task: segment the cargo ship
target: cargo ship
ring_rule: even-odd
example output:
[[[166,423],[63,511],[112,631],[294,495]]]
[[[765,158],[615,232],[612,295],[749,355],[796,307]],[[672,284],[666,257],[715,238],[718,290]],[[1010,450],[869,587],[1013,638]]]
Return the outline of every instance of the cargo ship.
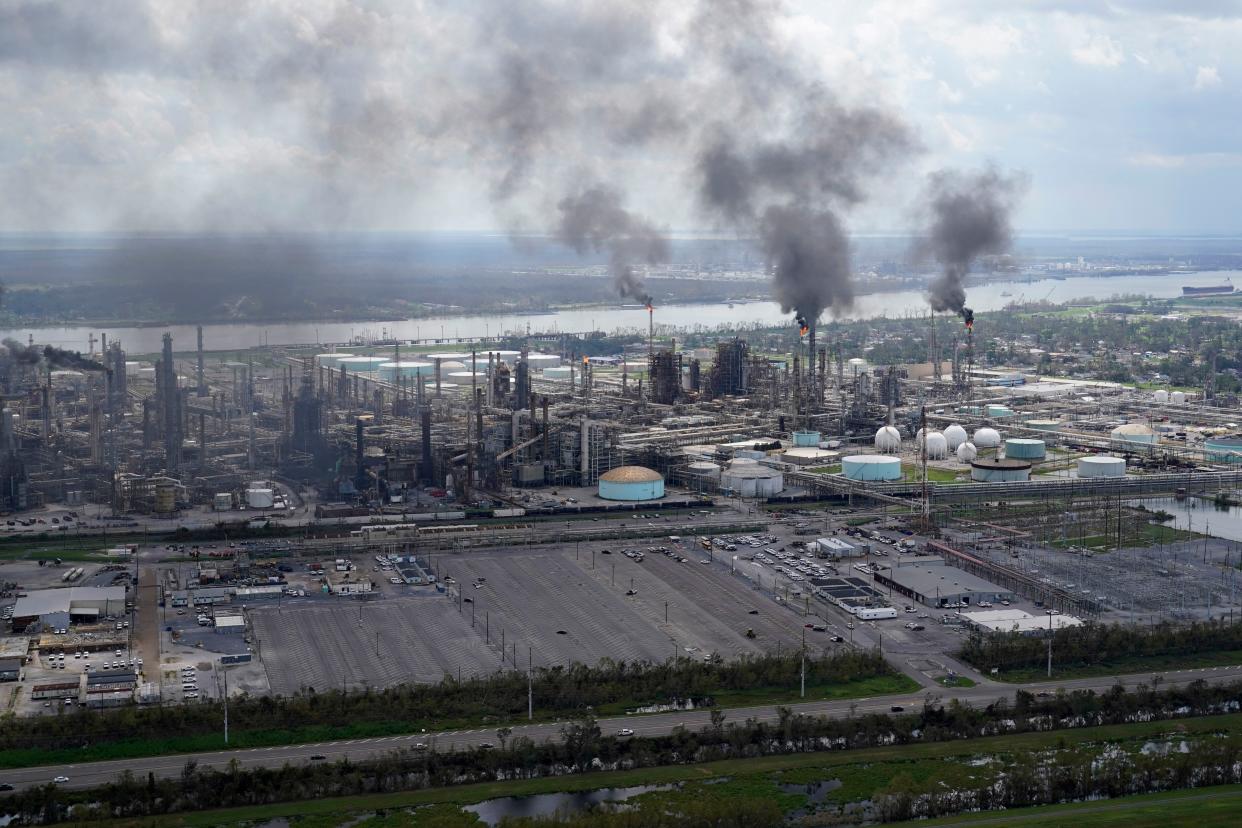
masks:
[[[1231,294],[1235,292],[1234,286],[1226,279],[1226,284],[1214,286],[1182,286],[1183,296],[1195,296],[1224,295]]]

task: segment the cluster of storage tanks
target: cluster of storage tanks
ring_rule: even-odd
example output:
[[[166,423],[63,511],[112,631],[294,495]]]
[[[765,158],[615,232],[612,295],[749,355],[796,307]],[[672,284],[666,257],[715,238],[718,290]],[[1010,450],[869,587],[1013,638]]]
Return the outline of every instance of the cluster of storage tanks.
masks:
[[[338,352],[320,354],[315,358],[319,365],[328,368],[343,368],[349,374],[360,374],[391,382],[403,379],[434,376],[438,360],[441,378],[454,387],[467,385],[472,381],[481,381],[486,375],[490,364],[505,363],[513,367],[520,357],[520,352],[511,350],[496,350],[471,353],[446,353],[418,354],[398,362],[384,356],[358,356],[350,353]],[[570,369],[561,367],[561,357],[554,354],[531,353],[526,356],[530,369],[537,372],[550,371],[549,378],[556,378],[563,369],[566,378]]]
[[[929,460],[946,460],[953,454],[959,462],[971,465],[971,479],[978,482],[1027,481],[1034,464],[1047,458],[1047,445],[1044,439],[1020,437],[1003,438],[997,430],[986,426],[977,429],[972,438],[961,425],[953,424],[942,431],[918,432],[915,437],[916,450],[920,452],[925,448]],[[894,455],[902,448],[901,433],[893,426],[883,426],[876,432],[874,443],[879,454],[843,457],[842,472],[849,479],[863,481],[896,481],[902,477],[900,458]],[[1092,456],[1078,460],[1078,476],[1085,478],[1118,477],[1126,474],[1126,462],[1122,457]],[[1157,438],[1150,428],[1136,424],[1128,424],[1113,430],[1113,439],[1145,443],[1154,442]],[[1242,438],[1221,438],[1218,454],[1242,463]],[[1054,432],[1061,428],[1057,420],[1029,420],[1023,424],[1030,430]],[[996,456],[979,458],[979,449],[997,449]]]
[[[1181,391],[1176,391],[1170,392],[1162,389],[1155,391],[1153,396],[1156,403],[1164,404],[1169,403],[1180,405],[1186,403],[1187,399],[1186,394]]]

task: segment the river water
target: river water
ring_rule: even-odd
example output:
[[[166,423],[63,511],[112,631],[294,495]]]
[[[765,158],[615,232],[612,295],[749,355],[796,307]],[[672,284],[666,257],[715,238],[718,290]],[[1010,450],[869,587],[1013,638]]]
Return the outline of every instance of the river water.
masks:
[[[559,332],[647,330],[647,313],[641,307],[600,307],[530,315],[487,315],[431,317],[405,321],[320,323],[220,324],[204,325],[204,343],[207,350],[234,350],[267,344],[275,345],[348,343],[356,338],[397,338],[404,340],[469,339],[516,332]],[[977,311],[997,310],[1019,300],[1062,302],[1090,298],[1104,299],[1121,294],[1169,298],[1181,295],[1181,285],[1215,285],[1230,277],[1242,286],[1242,271],[1219,271],[1188,274],[1112,277],[1093,276],[992,283],[969,288],[968,304]],[[32,335],[36,342],[86,351],[89,337],[106,331],[110,339],[119,338],[130,354],[152,353],[160,350],[164,331],[171,332],[177,350],[186,351],[194,348],[196,333],[193,326],[177,325],[162,327],[54,327],[2,330],[0,335],[24,341]],[[655,323],[685,330],[707,330],[723,327],[778,324],[792,320],[775,302],[673,304],[656,310]],[[927,312],[926,294],[916,289],[862,295],[844,318],[898,317]]]
[[[1237,542],[1242,542],[1242,506],[1219,506],[1213,500],[1193,497],[1188,497],[1182,500],[1174,498],[1150,498],[1134,501],[1153,511],[1163,510],[1174,515],[1173,521],[1168,524],[1178,529],[1191,531]]]

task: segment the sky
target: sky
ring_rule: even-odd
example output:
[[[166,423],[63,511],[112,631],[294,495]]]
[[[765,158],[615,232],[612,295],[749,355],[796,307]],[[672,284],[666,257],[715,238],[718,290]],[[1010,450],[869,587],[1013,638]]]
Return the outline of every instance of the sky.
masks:
[[[160,0],[0,1],[0,231],[239,232],[318,230],[553,232],[579,182],[596,182],[629,226],[705,232],[742,227],[705,198],[698,172],[704,148],[723,133],[761,156],[763,147],[806,148],[813,128],[844,134],[862,111],[883,119],[885,133],[859,131],[816,154],[799,154],[803,176],[835,164],[831,181],[809,195],[784,181],[782,196],[828,204],[853,233],[905,232],[916,225],[925,178],[938,169],[995,167],[1026,182],[1013,219],[1019,232],[1240,233],[1242,178],[1242,0],[941,0],[872,0],[866,3],[757,0],[582,2],[550,0],[226,0],[195,4]],[[891,150],[871,156],[861,147],[878,136]],[[569,243],[605,245],[590,233]]]

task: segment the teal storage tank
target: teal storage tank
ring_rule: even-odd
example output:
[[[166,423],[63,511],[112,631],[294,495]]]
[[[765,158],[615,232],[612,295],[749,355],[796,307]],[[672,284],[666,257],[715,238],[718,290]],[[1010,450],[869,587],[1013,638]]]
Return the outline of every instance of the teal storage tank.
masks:
[[[1005,451],[1005,456],[1009,458],[1027,460],[1043,460],[1046,455],[1046,445],[1044,440],[1025,438],[1009,438],[1004,441]]]

